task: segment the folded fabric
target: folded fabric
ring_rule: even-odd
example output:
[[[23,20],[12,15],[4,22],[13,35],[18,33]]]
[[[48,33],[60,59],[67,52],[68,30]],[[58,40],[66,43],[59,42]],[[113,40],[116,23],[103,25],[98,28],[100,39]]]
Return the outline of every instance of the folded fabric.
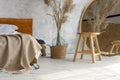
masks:
[[[38,43],[42,46],[41,53],[42,51],[42,55],[40,56],[46,56],[46,50],[45,41],[40,39],[36,39]]]
[[[39,44],[45,44],[45,41],[40,39],[35,39],[37,40]]]

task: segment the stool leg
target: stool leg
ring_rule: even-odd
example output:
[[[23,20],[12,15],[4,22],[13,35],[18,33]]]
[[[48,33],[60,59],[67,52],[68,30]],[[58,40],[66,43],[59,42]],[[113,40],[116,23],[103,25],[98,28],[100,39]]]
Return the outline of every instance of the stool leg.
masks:
[[[83,59],[84,53],[83,53],[86,43],[87,38],[85,37],[83,37],[83,43],[81,55],[81,59]]]
[[[101,62],[101,56],[102,58],[101,53],[98,41],[97,36],[95,37],[95,41],[97,52],[99,53],[98,57],[99,55],[99,59]]]
[[[113,44],[110,50],[109,56],[110,55],[111,55],[115,46],[114,44]]]
[[[116,50],[116,55],[118,55],[119,49],[119,45],[117,45]]]
[[[73,62],[77,61],[76,60],[76,59],[78,52],[80,45],[81,34],[80,36],[79,34],[79,38],[77,44],[76,50],[74,55]]]
[[[91,50],[92,54],[92,62],[95,63],[95,56],[94,43],[92,35],[90,38],[90,47],[92,51]]]
[[[119,51],[120,47],[120,46],[119,44],[118,51],[118,55],[120,55]]]

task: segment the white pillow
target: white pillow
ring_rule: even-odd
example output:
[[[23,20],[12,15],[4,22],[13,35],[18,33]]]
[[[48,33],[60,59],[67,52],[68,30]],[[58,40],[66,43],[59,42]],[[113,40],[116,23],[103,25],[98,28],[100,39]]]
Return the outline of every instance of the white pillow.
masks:
[[[9,27],[14,30],[17,30],[19,28],[15,25],[9,24],[0,24],[0,27],[7,27],[5,28]]]
[[[14,25],[4,24],[0,24],[0,34],[10,34],[14,32],[14,31],[18,29],[18,27]]]
[[[9,27],[0,27],[0,34],[4,34],[13,33],[15,30]]]

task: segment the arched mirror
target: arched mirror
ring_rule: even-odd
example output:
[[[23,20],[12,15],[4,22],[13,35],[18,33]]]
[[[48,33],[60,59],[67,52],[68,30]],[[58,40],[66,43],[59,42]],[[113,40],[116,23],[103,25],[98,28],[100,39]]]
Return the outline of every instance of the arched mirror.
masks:
[[[102,33],[98,36],[98,39],[101,52],[102,51],[109,52],[111,47],[111,42],[115,41],[116,40],[120,40],[120,3],[119,3],[120,1],[118,0],[93,0],[93,1],[83,12],[80,23],[80,32],[98,32]]]

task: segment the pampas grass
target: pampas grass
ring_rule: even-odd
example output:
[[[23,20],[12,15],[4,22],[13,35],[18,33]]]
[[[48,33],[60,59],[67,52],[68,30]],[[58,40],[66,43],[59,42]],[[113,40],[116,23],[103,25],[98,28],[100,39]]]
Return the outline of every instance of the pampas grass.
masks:
[[[91,25],[91,31],[95,32],[99,32],[105,29],[108,25],[110,21],[109,21],[105,18],[110,15],[115,9],[118,4],[119,4],[120,0],[96,0],[94,4],[91,6],[87,12],[88,23]]]
[[[73,0],[44,0],[45,4],[49,6],[52,10],[52,14],[48,13],[50,14],[47,14],[54,18],[56,24],[57,30],[57,38],[56,45],[61,45],[60,38],[60,32],[62,25],[62,24],[66,22],[68,18],[67,13],[70,13],[73,9],[75,5],[73,4]]]

